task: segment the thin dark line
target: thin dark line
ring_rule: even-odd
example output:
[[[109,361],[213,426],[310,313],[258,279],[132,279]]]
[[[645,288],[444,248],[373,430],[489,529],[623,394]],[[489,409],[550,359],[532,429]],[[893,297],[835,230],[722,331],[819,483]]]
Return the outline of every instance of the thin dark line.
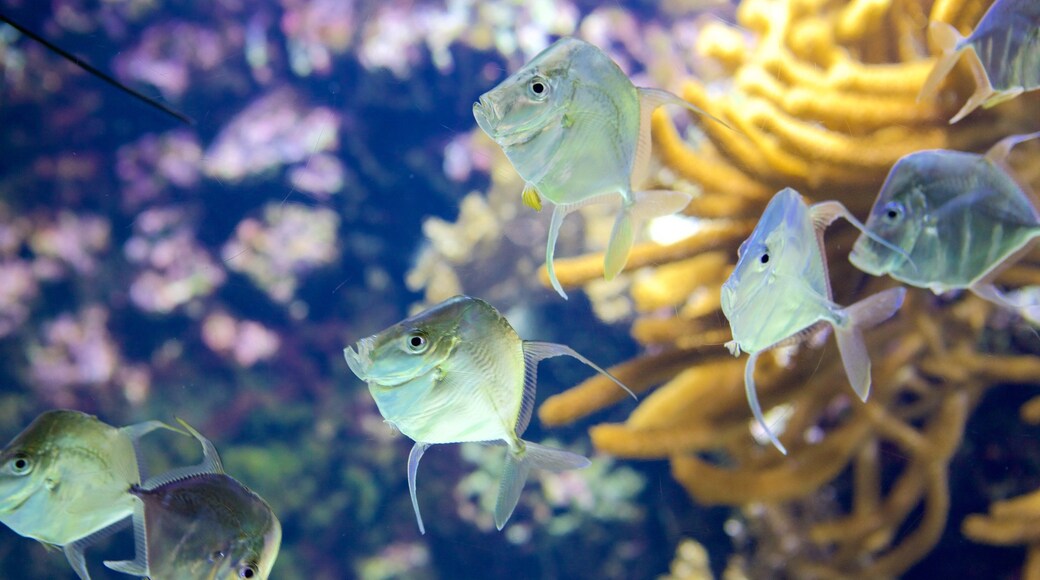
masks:
[[[0,12],[0,21],[5,22],[20,32],[70,61],[86,71],[113,86],[188,125],[194,125],[194,121],[189,117],[123,84],[81,59],[48,41],[34,32],[15,22]]]

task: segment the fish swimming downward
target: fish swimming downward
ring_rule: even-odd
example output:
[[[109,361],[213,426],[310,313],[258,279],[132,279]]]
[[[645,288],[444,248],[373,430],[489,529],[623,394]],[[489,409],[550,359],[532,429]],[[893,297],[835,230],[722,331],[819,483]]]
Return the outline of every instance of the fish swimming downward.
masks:
[[[950,123],[955,123],[980,106],[988,108],[1015,97],[1023,92],[1040,88],[1040,3],[1036,0],[995,0],[970,35],[965,38],[949,23],[934,21],[929,26],[929,37],[943,51],[920,91],[919,100],[936,93],[940,84],[963,54],[967,54],[976,89]]]
[[[613,227],[604,260],[604,276],[612,280],[625,266],[638,224],[649,218],[676,213],[687,205],[691,197],[684,193],[663,190],[635,191],[647,175],[650,158],[650,115],[660,105],[678,105],[710,117],[704,111],[664,90],[635,87],[621,69],[598,48],[577,38],[561,38],[473,104],[473,114],[480,128],[503,149],[507,157],[526,183],[523,198],[525,204],[540,211],[542,197],[554,203],[546,250],[546,265],[551,285],[563,298],[567,297],[554,272],[553,257],[560,227],[567,214],[588,203],[600,202],[618,194],[622,206]]]
[[[356,351],[348,347],[343,350],[350,369],[367,384],[383,418],[415,442],[408,459],[408,485],[420,532],[426,533],[416,497],[416,474],[420,458],[431,444],[479,442],[505,444],[507,456],[494,514],[495,525],[501,530],[513,512],[531,467],[557,471],[586,467],[590,461],[583,456],[522,440],[534,407],[538,361],[567,354],[608,377],[631,394],[620,381],[567,346],[552,343],[521,340],[507,320],[488,303],[470,296],[455,296],[358,343]]]
[[[41,414],[0,452],[0,520],[20,535],[62,548],[70,564],[80,578],[89,579],[83,552],[94,540],[120,528],[119,524],[133,513],[135,500],[126,491],[140,481],[136,444],[138,439],[157,428],[170,428],[160,421],[151,421],[121,428],[111,426],[90,415],[72,410],[52,410]]]
[[[1034,321],[1040,319],[1040,306],[1016,303],[995,287],[992,280],[1002,267],[1011,264],[1040,232],[1040,215],[1030,194],[1009,173],[1003,162],[1013,146],[1023,141],[1040,137],[1038,133],[1010,136],[995,144],[985,155],[947,150],[925,150],[906,155],[893,166],[883,185],[866,223],[868,235],[861,235],[854,245],[849,261],[860,270],[876,276],[888,275],[910,285],[930,289],[937,294],[957,289],[966,289],[1002,307],[1017,311]],[[880,245],[877,240],[884,240],[888,245]]]
[[[854,390],[861,400],[867,400],[871,383],[869,358],[861,332],[891,317],[901,305],[905,294],[905,288],[893,288],[878,293],[848,307],[841,307],[833,302],[822,239],[823,230],[836,218],[843,217],[862,230],[862,226],[840,202],[830,201],[807,206],[798,192],[787,187],[773,197],[751,235],[739,248],[736,269],[722,286],[721,307],[730,324],[733,339],[725,345],[735,357],[742,351],[750,353],[745,372],[746,395],[755,419],[775,447],[786,454],[786,450],[766,422],[758,401],[754,381],[754,368],[758,356],[762,351],[804,338],[824,323],[833,327],[845,370]]]
[[[178,468],[129,489],[136,502],[133,519],[137,555],[134,561],[106,561],[105,565],[114,570],[155,580],[225,580],[246,579],[263,580],[268,578],[280,548],[282,526],[268,504],[259,496],[225,473],[213,444],[184,421],[180,424],[201,443],[205,457],[200,465]]]

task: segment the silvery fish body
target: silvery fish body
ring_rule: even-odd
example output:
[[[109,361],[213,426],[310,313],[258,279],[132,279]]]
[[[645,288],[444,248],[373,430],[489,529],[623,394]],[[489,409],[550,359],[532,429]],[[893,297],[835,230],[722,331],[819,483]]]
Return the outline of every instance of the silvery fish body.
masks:
[[[508,447],[506,467],[495,512],[496,525],[501,529],[513,511],[530,467],[557,470],[585,467],[588,459],[568,452],[543,447],[519,438],[529,423],[533,407],[538,360],[563,355],[575,357],[610,377],[607,373],[565,345],[522,340],[504,317],[484,300],[459,295],[359,342],[356,351],[348,347],[343,352],[350,368],[367,385],[384,419],[416,442],[409,457],[408,475],[410,492],[420,530],[425,531],[415,493],[416,470],[423,453],[430,444],[469,442],[497,442]]]
[[[660,105],[675,104],[702,113],[699,109],[666,91],[635,87],[621,69],[597,47],[575,38],[561,38],[489,92],[482,95],[472,109],[480,128],[499,144],[526,184],[523,201],[538,210],[543,197],[555,205],[547,243],[546,262],[553,288],[566,298],[553,269],[554,246],[564,217],[582,204],[607,196],[620,196],[622,204],[605,256],[604,271],[608,280],[620,272],[628,258],[637,221],[682,210],[690,199],[686,194],[668,191],[634,191],[646,176],[650,151],[649,115]]]
[[[280,548],[281,532],[280,522],[266,501],[236,480],[224,473],[217,453],[211,442],[186,423],[180,420],[181,425],[201,442],[205,458],[200,465],[175,469],[130,488],[130,495],[136,498],[133,520],[136,542],[137,558],[131,561],[105,561],[107,567],[128,574],[148,577],[154,580],[235,580],[245,578],[260,580],[268,578]]]
[[[970,56],[971,69],[977,88],[964,106],[949,122],[955,123],[980,105],[987,108],[1014,97],[1023,92],[1040,88],[1040,3],[1035,0],[996,0],[969,36],[963,38],[949,23],[933,22],[929,30],[933,41],[943,52],[922,89],[922,96],[930,95],[938,89],[939,84],[966,51]]]
[[[775,195],[768,205],[750,237],[740,247],[737,265],[721,289],[721,307],[731,326],[732,340],[726,345],[735,356],[747,351],[750,355],[745,372],[745,383],[748,400],[755,418],[778,449],[787,453],[766,423],[755,392],[753,371],[759,352],[801,337],[822,323],[833,327],[847,375],[856,393],[865,401],[870,388],[870,363],[860,331],[890,317],[902,304],[904,289],[890,289],[867,298],[847,308],[835,304],[832,300],[822,241],[822,229],[840,215],[858,224],[838,202],[825,202],[808,207],[797,191],[787,187]]]
[[[166,426],[158,420],[122,428],[111,426],[90,415],[71,410],[53,410],[41,414],[0,452],[0,521],[21,535],[49,544],[63,547],[69,562],[81,578],[89,578],[83,558],[83,550],[90,542],[91,535],[123,520],[132,514],[135,500],[126,492],[131,486],[140,482],[135,443],[138,438],[154,429]]]
[[[888,275],[905,283],[940,293],[956,289],[968,289],[1005,307],[1018,308],[990,284],[991,275],[1040,234],[1040,215],[1029,195],[999,162],[1014,144],[1040,135],[1011,136],[1000,142],[986,155],[945,150],[918,151],[901,158],[893,167],[883,185],[866,224],[867,230],[877,239],[883,239],[906,252],[901,255],[862,235],[857,241],[849,258],[857,268],[876,276]]]

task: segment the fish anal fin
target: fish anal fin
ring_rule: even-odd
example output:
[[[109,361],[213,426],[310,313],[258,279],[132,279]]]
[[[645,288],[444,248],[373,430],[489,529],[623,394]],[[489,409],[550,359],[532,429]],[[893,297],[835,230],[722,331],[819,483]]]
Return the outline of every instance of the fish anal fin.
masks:
[[[957,114],[949,120],[949,124],[954,124],[969,114],[975,109],[984,104],[997,94],[991,84],[985,69],[974,48],[970,47],[966,51],[971,73],[975,83],[975,90],[969,97],[967,101]]]
[[[410,496],[417,523],[421,534],[425,534],[425,529],[418,504],[416,492],[416,482],[418,465],[429,444],[416,441],[409,454],[407,471]]]
[[[591,463],[586,457],[566,451],[548,447],[529,442],[523,440],[523,447],[518,453],[511,449],[507,451],[507,457],[500,484],[499,492],[496,502],[494,516],[496,527],[500,530],[504,527],[514,510],[532,467],[556,472],[587,467]]]
[[[931,42],[940,52],[935,64],[917,96],[917,101],[934,96],[938,91],[940,85],[960,58],[960,53],[955,47],[964,38],[953,26],[946,22],[932,21],[929,26],[928,34]]]
[[[867,401],[871,384],[870,368],[871,364],[862,333],[864,329],[870,328],[890,318],[901,306],[905,297],[906,289],[902,287],[889,289],[870,296],[846,308],[845,313],[847,317],[845,324],[834,325],[835,336],[846,373],[854,391],[861,400]]]

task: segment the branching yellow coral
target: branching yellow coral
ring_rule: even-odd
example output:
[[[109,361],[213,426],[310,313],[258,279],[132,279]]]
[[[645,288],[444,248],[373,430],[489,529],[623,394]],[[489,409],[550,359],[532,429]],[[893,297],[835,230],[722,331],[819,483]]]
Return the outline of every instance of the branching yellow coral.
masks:
[[[935,18],[969,30],[990,3],[972,0],[744,0],[737,11],[740,25],[754,32],[753,40],[736,29],[713,23],[696,44],[702,56],[718,58],[733,78],[720,89],[689,79],[680,94],[735,129],[705,123],[703,136],[687,137],[660,111],[653,118],[655,150],[668,173],[701,189],[685,213],[700,219],[697,233],[671,245],[639,245],[627,267],[633,274],[629,294],[637,312],[631,332],[650,352],[611,370],[638,392],[649,392],[625,423],[594,425],[589,433],[597,449],[624,457],[670,459],[674,476],[697,502],[739,506],[757,531],[758,553],[737,563],[749,577],[777,576],[780,561],[787,576],[829,578],[898,576],[931,550],[944,530],[949,506],[948,467],[974,405],[989,386],[1007,382],[1035,383],[1040,375],[1040,358],[980,350],[980,337],[995,320],[990,305],[973,297],[939,302],[927,291],[913,290],[898,316],[866,336],[873,363],[873,390],[866,404],[851,396],[840,361],[829,342],[761,358],[756,379],[763,408],[770,409],[790,454],[786,458],[755,439],[743,388],[743,360],[731,358],[721,346],[730,336],[719,309],[719,287],[732,269],[736,246],[747,236],[773,191],[791,185],[815,200],[838,199],[860,217],[869,209],[891,165],[902,156],[921,149],[983,150],[1004,135],[1038,129],[1034,102],[1000,105],[952,127],[945,123],[969,87],[965,75],[953,75],[938,98],[917,103],[916,97],[933,64],[924,42],[928,21]],[[1040,500],[1029,496],[1008,504],[1022,507],[1019,521],[1001,504],[965,523],[965,534],[977,540],[1031,545],[1029,566],[1040,569],[1039,534],[1026,534]],[[827,235],[826,244],[836,301],[845,305],[895,283],[857,273],[846,260],[855,230],[841,225]],[[547,400],[538,411],[547,426],[573,422],[621,399],[609,381],[596,377]],[[555,262],[564,286],[586,285],[598,276],[601,256],[593,254]],[[1040,256],[1032,255],[1000,274],[998,284],[1040,285]],[[850,487],[850,499],[829,512],[804,509],[834,484]],[[1023,417],[1040,421],[1040,401],[1023,408]],[[1023,168],[1037,165],[1038,147],[1024,152]],[[1025,170],[1021,177],[1036,184],[1040,175]]]

